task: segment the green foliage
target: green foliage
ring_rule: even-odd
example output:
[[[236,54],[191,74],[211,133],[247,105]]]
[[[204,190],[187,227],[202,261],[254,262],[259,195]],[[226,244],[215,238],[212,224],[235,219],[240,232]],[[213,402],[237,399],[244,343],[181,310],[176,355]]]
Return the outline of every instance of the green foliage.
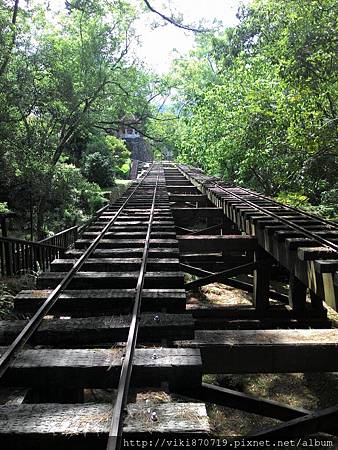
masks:
[[[89,154],[84,157],[83,163],[83,167],[82,171],[88,180],[96,183],[102,187],[107,187],[113,185],[114,176],[114,172],[111,159],[110,157],[99,152],[95,152]]]
[[[9,213],[10,211],[10,209],[8,207],[7,202],[0,202],[0,213]]]
[[[105,184],[111,184],[115,175],[127,161],[129,153],[121,142],[111,135],[118,129],[118,123],[124,115],[147,110],[149,92],[153,89],[150,76],[143,71],[142,66],[128,57],[129,44],[134,37],[133,23],[137,17],[135,8],[126,0],[102,0],[86,2],[68,2],[67,9],[51,17],[52,12],[45,8],[45,1],[20,2],[15,26],[11,25],[14,2],[0,2],[0,27],[2,31],[0,38],[0,172],[1,198],[8,199],[8,204],[19,213],[20,227],[26,227],[30,216],[33,220],[33,228],[40,239],[60,218],[65,220],[64,226],[91,208],[90,204],[100,203],[99,188],[90,183],[86,184],[85,178],[71,166],[63,165],[65,155],[70,162],[81,167],[82,159],[86,167],[95,165],[89,154],[98,152],[105,163],[107,179],[91,177],[91,170],[83,169],[90,179]],[[103,134],[86,154],[88,142],[99,132]]]
[[[113,136],[96,135],[91,137],[86,147],[85,155],[82,161],[82,171],[88,180],[96,183],[103,187],[108,187],[113,185],[115,176],[117,174],[124,174],[128,168],[128,160],[130,153],[123,141]]]
[[[322,206],[326,214],[336,215],[336,207],[331,199],[335,196],[334,186],[337,179],[337,75],[335,59],[336,41],[332,30],[336,28],[334,0],[312,0],[308,2],[297,0],[255,0],[239,11],[239,26],[225,30],[222,35],[204,36],[198,40],[196,50],[188,57],[177,61],[172,74],[172,82],[176,87],[176,102],[172,110],[178,120],[167,139],[167,145],[175,149],[178,160],[198,166],[211,173],[218,174],[239,185],[244,185],[297,204],[306,199],[309,208]],[[168,122],[167,131],[172,126]]]
[[[59,225],[59,229],[63,225],[67,227],[80,222],[87,217],[103,206],[105,200],[98,185],[90,182],[86,180],[81,173],[80,169],[71,164],[62,163],[58,163],[55,168],[55,172],[53,178],[52,190],[51,190],[47,207],[50,218],[54,216],[58,217]]]

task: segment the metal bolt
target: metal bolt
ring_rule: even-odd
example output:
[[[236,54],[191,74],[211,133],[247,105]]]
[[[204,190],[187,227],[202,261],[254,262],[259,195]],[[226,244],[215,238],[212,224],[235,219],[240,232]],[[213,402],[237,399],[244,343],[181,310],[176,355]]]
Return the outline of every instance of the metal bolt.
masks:
[[[153,359],[157,359],[157,357],[156,353],[153,353],[152,358]]]
[[[150,417],[153,422],[154,420],[154,422],[158,420],[157,413],[154,411],[152,412]]]
[[[154,316],[154,321],[157,322],[161,321],[160,320],[159,316],[157,315]]]

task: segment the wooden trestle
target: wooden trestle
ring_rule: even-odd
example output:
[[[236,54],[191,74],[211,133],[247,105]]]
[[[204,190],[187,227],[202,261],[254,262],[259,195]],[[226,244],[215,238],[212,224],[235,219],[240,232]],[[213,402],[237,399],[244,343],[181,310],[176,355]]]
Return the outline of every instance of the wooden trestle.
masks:
[[[337,243],[337,227],[273,203],[250,192],[224,188],[220,181],[204,175],[198,170],[169,163],[154,165],[131,185],[125,194],[93,220],[64,258],[51,263],[51,270],[38,276],[36,289],[23,291],[15,297],[15,310],[27,319],[0,323],[0,354],[4,352],[30,318],[42,305],[96,238],[101,236],[96,247],[70,281],[30,339],[27,346],[18,351],[1,380],[2,389],[21,391],[15,402],[11,394],[0,408],[0,439],[5,448],[92,448],[105,448],[114,405],[113,394],[111,403],[88,402],[88,389],[117,388],[128,335],[152,206],[154,210],[142,292],[137,345],[132,360],[131,395],[137,388],[147,393],[157,388],[182,396],[186,400],[155,403],[129,397],[123,424],[123,435],[165,436],[175,434],[181,436],[207,436],[210,432],[205,402],[231,406],[251,412],[264,411],[264,415],[286,421],[278,430],[268,429],[266,435],[300,435],[320,431],[337,433],[338,408],[313,412],[202,383],[202,374],[225,373],[338,371],[338,329],[331,328],[323,301],[337,308],[337,285],[334,278],[338,257],[335,251],[300,233],[233,196],[233,192],[286,219]],[[186,310],[186,292],[217,281],[252,293],[253,305]],[[271,273],[282,265],[290,272],[289,293],[276,292],[270,285]],[[122,211],[106,232],[100,234],[123,205]],[[237,279],[241,274],[253,275],[251,283]],[[195,279],[185,284],[184,273],[194,275]],[[311,293],[311,303],[306,298],[307,287]]]

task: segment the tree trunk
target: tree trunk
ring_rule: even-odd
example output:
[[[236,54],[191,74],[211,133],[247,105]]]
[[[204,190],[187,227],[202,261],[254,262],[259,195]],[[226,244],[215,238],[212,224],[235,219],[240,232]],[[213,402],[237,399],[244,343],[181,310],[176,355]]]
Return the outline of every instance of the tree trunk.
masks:
[[[45,196],[43,196],[38,206],[37,211],[37,240],[41,240],[45,238],[46,237],[44,231],[44,223],[46,207],[46,200]]]

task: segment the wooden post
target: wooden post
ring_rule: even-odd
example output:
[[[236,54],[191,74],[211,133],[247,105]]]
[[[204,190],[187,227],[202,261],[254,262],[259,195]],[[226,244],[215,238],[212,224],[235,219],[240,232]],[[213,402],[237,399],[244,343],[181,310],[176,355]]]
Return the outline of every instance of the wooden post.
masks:
[[[295,312],[301,312],[305,311],[306,305],[306,299],[307,287],[292,273],[290,273],[289,286],[289,294],[288,292],[289,300],[289,304]]]
[[[259,266],[254,270],[253,283],[253,303],[255,307],[257,312],[262,312],[268,309],[269,305],[270,275],[271,277],[271,265],[268,261],[269,256],[263,248],[259,247],[254,253],[254,260]]]
[[[326,317],[327,316],[327,312],[323,304],[323,300],[314,292],[311,290],[310,289],[310,294],[311,304],[312,308],[319,313],[320,313],[321,318],[322,316]]]
[[[7,230],[6,217],[2,216],[4,217],[1,217],[1,225],[2,235],[3,237],[7,237]]]

